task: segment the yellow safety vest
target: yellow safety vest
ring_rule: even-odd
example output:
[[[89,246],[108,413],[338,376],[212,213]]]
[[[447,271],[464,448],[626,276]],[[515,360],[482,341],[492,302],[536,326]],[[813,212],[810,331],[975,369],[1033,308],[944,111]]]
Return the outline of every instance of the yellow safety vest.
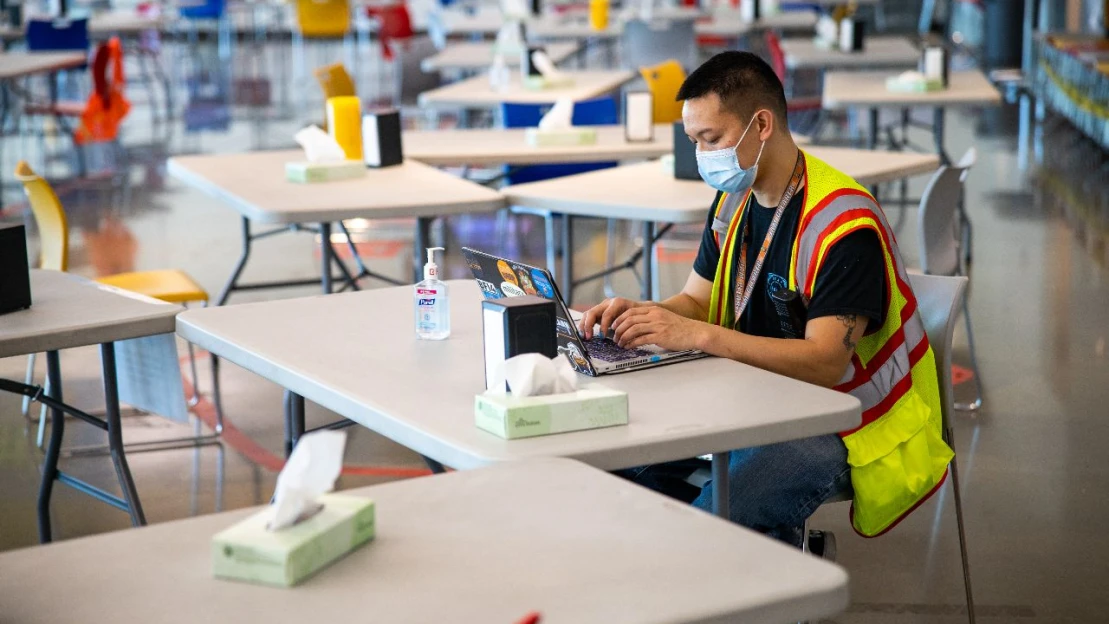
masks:
[[[860,339],[848,370],[836,389],[853,395],[862,402],[862,425],[853,430],[840,433],[848,452],[854,496],[851,517],[855,531],[870,538],[884,533],[928,498],[943,483],[953,452],[942,439],[942,421],[936,365],[892,231],[876,200],[853,179],[807,153],[803,208],[792,249],[789,288],[800,293],[806,303],[811,300],[817,275],[829,249],[844,236],[862,229],[872,229],[881,240],[885,259],[888,298],[884,326]],[[734,287],[733,258],[738,248],[739,225],[749,202],[750,191],[741,198],[722,195],[714,208],[718,221],[732,217],[716,235],[720,254],[713,285],[708,322],[727,327],[735,326],[731,292]]]

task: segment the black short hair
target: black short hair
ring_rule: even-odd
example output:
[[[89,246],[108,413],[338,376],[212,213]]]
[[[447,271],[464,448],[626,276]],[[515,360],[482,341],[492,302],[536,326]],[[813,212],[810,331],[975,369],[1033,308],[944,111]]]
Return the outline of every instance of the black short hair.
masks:
[[[770,66],[758,55],[745,51],[727,51],[715,55],[690,74],[678,90],[677,101],[700,98],[708,93],[717,94],[725,108],[742,118],[752,116],[759,108],[767,108],[784,124],[788,122],[786,100],[782,82]]]

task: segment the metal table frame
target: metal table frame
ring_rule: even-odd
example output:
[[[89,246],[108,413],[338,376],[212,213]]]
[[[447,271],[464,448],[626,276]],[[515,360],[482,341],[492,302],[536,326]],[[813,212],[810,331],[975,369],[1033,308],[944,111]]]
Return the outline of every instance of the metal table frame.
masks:
[[[146,521],[139,498],[126,458],[122,435],[114,346],[112,341],[100,345],[102,371],[106,404],[105,418],[101,419],[64,403],[62,395],[59,355],[57,351],[47,352],[47,375],[51,390],[48,396],[41,387],[0,378],[0,390],[29,397],[50,407],[51,432],[46,451],[37,505],[40,543],[52,542],[50,506],[54,482],[58,481],[96,499],[126,512],[130,515],[133,526],[145,525]],[[59,470],[58,466],[67,414],[107,432],[110,454],[123,495],[119,497]]]

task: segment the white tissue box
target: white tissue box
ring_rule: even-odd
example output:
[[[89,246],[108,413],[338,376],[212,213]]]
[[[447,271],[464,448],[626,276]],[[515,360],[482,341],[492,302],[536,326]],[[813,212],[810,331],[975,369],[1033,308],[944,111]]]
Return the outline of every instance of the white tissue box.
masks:
[[[598,384],[588,384],[575,392],[552,395],[525,397],[515,397],[506,393],[477,394],[475,398],[475,422],[478,428],[505,439],[513,439],[600,428],[628,424],[628,398],[625,392],[617,391]]]
[[[366,164],[360,160],[343,160],[331,162],[311,162],[305,161],[287,162],[285,168],[286,177],[287,181],[299,183],[316,183],[358,178],[366,175]]]
[[[529,75],[524,78],[523,83],[524,87],[531,90],[537,90],[572,87],[575,84],[572,76],[561,75],[553,79],[540,75]]]
[[[324,506],[318,513],[290,527],[277,531],[269,531],[266,527],[273,515],[273,508],[269,507],[214,536],[211,543],[213,573],[214,577],[282,587],[293,586],[375,537],[375,507],[372,499],[339,494],[324,494],[315,499]]]
[[[528,145],[535,147],[554,146],[593,145],[597,140],[597,134],[595,129],[586,127],[572,127],[563,129],[551,129],[527,128],[525,132],[525,139]]]

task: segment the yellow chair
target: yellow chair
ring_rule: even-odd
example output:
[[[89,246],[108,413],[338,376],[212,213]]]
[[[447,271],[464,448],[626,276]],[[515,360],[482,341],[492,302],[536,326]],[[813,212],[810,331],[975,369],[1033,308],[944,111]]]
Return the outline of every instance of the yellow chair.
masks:
[[[313,73],[323,92],[325,101],[331,97],[353,96],[357,95],[353,80],[342,63],[337,63],[316,68]]]
[[[641,67],[639,71],[653,96],[653,120],[655,124],[670,123],[681,120],[682,114],[682,102],[676,101],[677,94],[686,77],[685,72],[680,64],[674,60],[669,60],[657,65]]]
[[[40,266],[47,270],[68,271],[68,226],[65,211],[52,187],[24,161],[19,161],[14,175],[22,183],[39,231],[40,241]],[[161,270],[124,273],[98,278],[98,282],[167,302],[182,304],[192,302],[199,302],[206,305],[209,299],[208,293],[187,274],[180,270],[167,269]],[[222,411],[218,395],[218,384],[215,367],[213,367],[213,393],[217,414],[217,434],[222,432]],[[198,380],[193,349],[189,344],[190,365],[194,388],[192,403],[199,399]],[[29,373],[34,372],[29,366]]]
[[[311,38],[343,38],[351,31],[351,12],[349,0],[296,0],[296,14],[299,33],[304,37]]]

